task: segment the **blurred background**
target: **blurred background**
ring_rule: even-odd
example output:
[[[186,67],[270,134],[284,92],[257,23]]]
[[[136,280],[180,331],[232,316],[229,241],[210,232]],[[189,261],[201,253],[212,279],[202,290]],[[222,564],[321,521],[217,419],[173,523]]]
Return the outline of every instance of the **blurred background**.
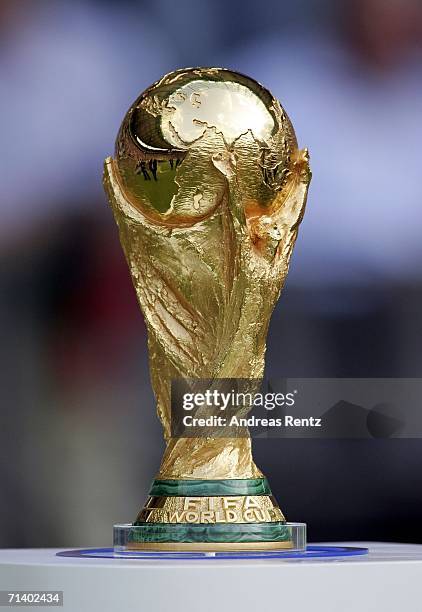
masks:
[[[137,95],[165,72],[187,65],[223,66],[243,72],[263,83],[280,99],[293,121],[300,145],[310,148],[313,176],[307,210],[296,247],[286,288],[272,319],[266,373],[273,381],[280,377],[422,377],[422,3],[418,0],[271,0],[266,1],[188,0],[89,0],[0,0],[0,132],[1,136],[0,253],[1,414],[0,419],[0,547],[111,545],[112,523],[134,520],[160,462],[163,444],[148,375],[145,330],[101,182],[102,160],[113,151],[114,139],[125,112]],[[422,440],[271,440],[255,440],[255,455],[289,520],[308,522],[310,540],[386,540],[422,542]]]

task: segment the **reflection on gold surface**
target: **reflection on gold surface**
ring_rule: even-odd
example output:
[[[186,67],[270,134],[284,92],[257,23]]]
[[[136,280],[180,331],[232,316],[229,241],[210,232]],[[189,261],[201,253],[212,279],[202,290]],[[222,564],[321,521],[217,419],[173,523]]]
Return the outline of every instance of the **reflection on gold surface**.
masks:
[[[251,130],[255,138],[260,141],[268,142],[274,127],[274,119],[262,100],[247,87],[233,81],[227,81],[223,82],[197,79],[184,84],[170,95],[161,115],[161,130],[164,138],[169,144],[183,149],[204,135],[207,129],[214,128],[217,132],[222,134],[227,144],[231,145],[237,138]]]

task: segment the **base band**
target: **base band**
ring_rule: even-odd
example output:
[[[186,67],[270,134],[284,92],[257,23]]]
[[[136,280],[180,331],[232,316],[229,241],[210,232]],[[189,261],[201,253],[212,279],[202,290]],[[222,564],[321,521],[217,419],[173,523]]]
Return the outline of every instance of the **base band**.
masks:
[[[271,496],[252,496],[244,496],[194,497],[180,497],[176,496],[158,497],[149,497],[145,505],[136,518],[135,525],[146,523],[201,523],[205,524],[216,523],[239,523],[284,522],[285,519],[275,499]]]
[[[201,542],[195,543],[153,543],[149,542],[141,543],[128,543],[126,550],[131,551],[141,550],[148,551],[210,551],[214,552],[225,551],[253,551],[293,549],[293,541],[287,541],[285,542],[263,542],[211,543]]]
[[[291,540],[290,530],[284,522],[274,522],[270,523],[238,523],[234,524],[222,523],[207,524],[169,523],[146,523],[134,525],[128,535],[128,543],[218,543],[275,542],[287,542]]]
[[[152,496],[190,496],[194,497],[209,496],[229,496],[248,495],[252,496],[261,495],[271,495],[271,490],[266,478],[258,478],[254,479],[235,479],[213,480],[166,480],[156,479],[153,483],[149,495]]]

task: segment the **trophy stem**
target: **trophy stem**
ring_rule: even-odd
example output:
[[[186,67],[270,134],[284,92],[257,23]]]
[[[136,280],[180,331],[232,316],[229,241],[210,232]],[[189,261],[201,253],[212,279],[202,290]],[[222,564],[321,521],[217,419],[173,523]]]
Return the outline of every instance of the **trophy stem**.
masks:
[[[247,479],[262,478],[262,473],[254,463],[252,455],[251,438],[247,437],[218,437],[214,438],[208,437],[171,438],[167,443],[160,468],[158,478],[163,480],[172,479],[195,479],[204,480]]]

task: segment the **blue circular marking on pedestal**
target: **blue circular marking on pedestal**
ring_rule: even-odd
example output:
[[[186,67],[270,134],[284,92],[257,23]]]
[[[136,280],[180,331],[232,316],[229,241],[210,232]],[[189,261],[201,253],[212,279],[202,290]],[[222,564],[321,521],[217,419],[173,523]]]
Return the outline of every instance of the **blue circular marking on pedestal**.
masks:
[[[305,551],[248,551],[243,553],[237,552],[204,552],[196,551],[188,552],[166,551],[143,551],[115,552],[113,548],[96,548],[64,551],[56,553],[57,556],[64,557],[91,558],[124,559],[135,559],[150,560],[154,559],[163,560],[173,559],[184,560],[200,559],[204,560],[227,559],[298,559],[344,557],[363,555],[368,554],[368,549],[360,547],[326,546],[318,546],[308,545]]]

